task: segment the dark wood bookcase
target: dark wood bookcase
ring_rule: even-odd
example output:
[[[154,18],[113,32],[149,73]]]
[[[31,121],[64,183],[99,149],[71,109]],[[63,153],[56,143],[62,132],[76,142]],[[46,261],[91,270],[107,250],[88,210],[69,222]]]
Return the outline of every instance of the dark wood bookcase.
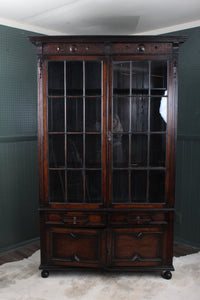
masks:
[[[172,272],[175,171],[177,100],[177,60],[179,45],[185,41],[187,37],[173,36],[38,36],[29,38],[37,47],[38,63],[38,141],[40,192],[41,264],[42,276],[47,278],[50,270],[93,269],[135,271],[160,271],[164,278],[170,279]]]

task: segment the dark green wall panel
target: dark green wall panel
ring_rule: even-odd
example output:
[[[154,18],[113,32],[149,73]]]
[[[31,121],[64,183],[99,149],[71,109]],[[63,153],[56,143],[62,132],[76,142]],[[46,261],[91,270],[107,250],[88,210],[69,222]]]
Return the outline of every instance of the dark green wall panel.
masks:
[[[27,141],[3,143],[0,144],[0,156],[4,158],[1,162],[1,173],[0,188],[1,194],[0,225],[1,247],[4,248],[8,248],[21,242],[35,238],[38,234],[38,229],[39,225],[38,218],[38,191],[37,187],[38,185],[37,164],[36,166],[37,158],[37,143],[36,139],[32,141]]]
[[[178,91],[179,95],[178,100],[178,136],[177,153],[176,176],[176,200],[175,205],[176,209],[175,230],[175,239],[180,242],[193,246],[200,247],[200,183],[199,179],[200,161],[200,99],[199,95],[200,83],[200,27],[174,33],[172,34],[188,35],[188,41],[183,44],[180,49],[179,60],[179,69],[178,73],[179,79],[179,86]]]
[[[175,236],[177,241],[181,241],[187,244],[195,246],[200,247],[200,196],[199,171],[200,165],[199,161],[200,151],[200,138],[195,140],[194,138],[188,139],[182,136],[183,137],[179,137],[177,151],[178,149],[177,162],[176,187],[176,213],[175,232]]]
[[[0,200],[0,252],[7,250],[29,240],[33,239],[39,236],[38,200],[38,179],[37,156],[37,100],[36,55],[35,48],[29,41],[27,36],[35,33],[3,26],[0,26],[0,191],[1,195]]]

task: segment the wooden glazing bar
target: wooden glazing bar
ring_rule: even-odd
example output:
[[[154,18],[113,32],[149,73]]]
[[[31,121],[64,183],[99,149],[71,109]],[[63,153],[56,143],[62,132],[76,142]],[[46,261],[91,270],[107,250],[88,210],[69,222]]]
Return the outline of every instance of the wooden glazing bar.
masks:
[[[131,106],[132,102],[131,98],[132,94],[132,61],[130,61],[130,90],[129,105],[129,169],[130,167],[131,165],[131,146],[132,148],[131,141],[131,129],[132,125],[131,123],[132,117],[131,119],[132,113]],[[130,169],[129,170],[129,201],[131,204],[131,173]]]
[[[67,101],[66,94],[67,96],[66,85],[66,79],[67,81],[66,74],[66,61],[64,61],[64,95],[65,93],[64,98],[64,120],[65,136],[65,170],[66,168],[65,173],[65,202],[67,202],[68,201],[67,196],[67,134],[66,136],[67,128]]]
[[[86,198],[86,183],[85,166],[85,158],[86,154],[85,149],[86,149],[85,142],[85,61],[83,61],[83,201],[85,204]]]
[[[150,103],[151,105],[150,97],[148,97],[148,139],[147,156],[147,185],[146,198],[146,202],[149,202],[149,189],[150,183],[149,174],[150,152],[150,112],[151,114],[150,109]],[[150,96],[151,88],[151,62],[150,60],[148,64],[149,66],[149,81],[148,79],[149,89],[148,96]]]

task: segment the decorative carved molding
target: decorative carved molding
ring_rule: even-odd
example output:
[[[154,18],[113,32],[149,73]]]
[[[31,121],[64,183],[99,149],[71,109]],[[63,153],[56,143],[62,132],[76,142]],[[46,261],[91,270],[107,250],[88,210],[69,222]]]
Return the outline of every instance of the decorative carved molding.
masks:
[[[173,77],[176,78],[177,74],[177,62],[176,59],[173,63],[172,67]]]
[[[43,69],[43,59],[41,58],[39,58],[39,79],[43,78],[42,77]]]

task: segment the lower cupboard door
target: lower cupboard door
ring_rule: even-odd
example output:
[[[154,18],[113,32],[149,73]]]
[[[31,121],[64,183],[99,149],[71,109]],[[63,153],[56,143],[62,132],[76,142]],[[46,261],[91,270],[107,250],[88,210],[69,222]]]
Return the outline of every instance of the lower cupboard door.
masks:
[[[96,230],[76,229],[56,228],[52,228],[48,230],[47,237],[47,251],[48,259],[47,257],[48,264],[53,265],[57,265],[71,267],[102,267],[105,263],[105,241],[106,239],[104,230]]]
[[[152,228],[148,229],[144,228],[138,228],[132,229],[112,229],[111,256],[111,260],[110,262],[112,266],[131,267],[133,266],[138,267],[153,267],[158,266],[163,264],[164,253],[164,249],[166,240],[166,236],[165,232],[161,229],[157,228]]]

